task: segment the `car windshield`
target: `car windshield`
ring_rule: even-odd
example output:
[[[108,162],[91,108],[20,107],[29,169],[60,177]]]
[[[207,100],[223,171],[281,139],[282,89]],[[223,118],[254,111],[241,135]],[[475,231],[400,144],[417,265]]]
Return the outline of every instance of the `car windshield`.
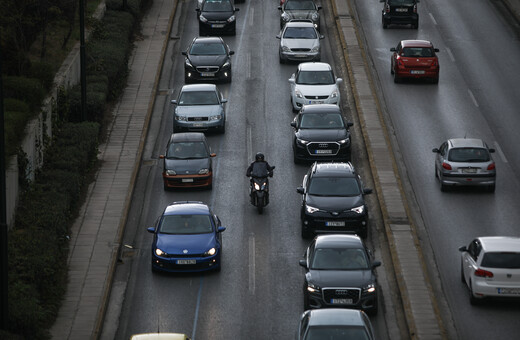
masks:
[[[484,148],[454,148],[449,151],[448,160],[454,162],[476,162],[474,163],[483,162],[489,162],[490,158],[488,151]]]
[[[163,217],[161,223],[159,227],[159,232],[165,234],[198,234],[211,233],[213,230],[211,219],[209,215],[167,215]]]
[[[332,71],[300,71],[296,79],[296,83],[302,85],[331,85],[335,83],[335,79]]]
[[[313,1],[297,0],[287,0],[285,7],[285,10],[314,10],[316,9]]]
[[[219,103],[218,97],[216,91],[185,91],[181,93],[178,101],[178,105],[182,106],[203,105],[218,105]]]
[[[432,48],[424,47],[407,47],[402,49],[402,56],[407,57],[432,57],[434,56],[434,52]]]
[[[286,39],[317,39],[317,35],[315,29],[311,27],[287,27],[284,33],[283,38]]]
[[[230,1],[228,0],[206,0],[203,5],[202,7],[202,11],[213,12],[228,12],[233,11],[233,7]]]
[[[484,254],[481,265],[482,267],[493,268],[501,268],[516,269],[520,269],[520,252],[489,252]]]
[[[360,270],[368,269],[368,260],[363,249],[357,249],[355,248],[351,249],[329,248],[316,248],[313,254],[313,257],[310,264],[310,269],[321,270]]]
[[[360,188],[356,179],[352,177],[314,177],[311,181],[309,187],[308,194],[318,196],[341,196],[339,197],[357,196],[361,194]]]
[[[306,113],[301,116],[300,129],[340,129],[344,128],[343,120],[340,113]]]
[[[208,158],[208,152],[205,145],[201,140],[196,142],[175,142],[169,144],[166,156],[167,159],[195,159]]]
[[[226,55],[226,51],[225,46],[219,43],[196,43],[194,44],[193,44],[190,50],[190,54],[193,55]]]
[[[360,326],[337,326],[328,325],[326,326],[311,326],[305,335],[304,340],[341,340],[345,339],[360,340],[368,340],[370,339],[364,327]]]

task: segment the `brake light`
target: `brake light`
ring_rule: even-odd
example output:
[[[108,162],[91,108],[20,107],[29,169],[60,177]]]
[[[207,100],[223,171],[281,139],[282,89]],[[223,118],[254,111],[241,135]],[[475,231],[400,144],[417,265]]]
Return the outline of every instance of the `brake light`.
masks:
[[[390,7],[387,3],[385,6],[385,10],[387,14],[388,13],[390,12]]]
[[[417,5],[415,4],[413,8],[413,13],[417,13]]]
[[[494,274],[492,272],[481,269],[478,269],[474,271],[475,276],[480,277],[489,278],[493,278]]]
[[[487,170],[494,170],[495,168],[495,163],[490,163],[492,164],[488,165]]]
[[[452,168],[450,164],[443,162],[442,165],[443,168],[447,170],[452,170]]]

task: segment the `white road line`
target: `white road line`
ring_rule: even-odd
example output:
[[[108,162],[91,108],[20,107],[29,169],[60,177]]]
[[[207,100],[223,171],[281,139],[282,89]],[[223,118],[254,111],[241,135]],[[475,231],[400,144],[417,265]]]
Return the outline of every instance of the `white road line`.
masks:
[[[436,24],[437,26],[437,22],[436,21],[431,13],[429,13],[429,15],[435,26]]]
[[[252,234],[249,238],[249,290],[254,296],[255,290],[255,239],[253,235]]]
[[[247,160],[253,159],[252,158],[252,139],[251,126],[247,126],[247,147]]]
[[[506,159],[505,155],[501,149],[498,143],[498,142],[495,141],[494,144],[496,151],[497,152],[504,163],[508,163],[507,159]]]
[[[250,17],[251,19],[249,21],[249,26],[252,26],[250,27],[254,26],[254,10],[253,6],[250,10]]]
[[[478,103],[471,90],[469,89],[468,88],[468,92],[473,102],[476,107],[479,107]]]
[[[446,48],[446,50],[452,62],[455,62],[455,59],[450,49],[448,48]]]
[[[251,52],[248,52],[246,56],[247,73],[246,75],[247,79],[251,79]]]

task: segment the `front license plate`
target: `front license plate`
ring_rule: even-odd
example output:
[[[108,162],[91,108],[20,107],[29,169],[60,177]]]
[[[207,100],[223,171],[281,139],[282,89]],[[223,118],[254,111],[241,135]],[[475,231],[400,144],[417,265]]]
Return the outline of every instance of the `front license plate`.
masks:
[[[194,181],[192,178],[186,178],[181,180],[183,181],[181,182],[186,183],[190,183]]]
[[[332,150],[325,149],[321,150],[323,149],[317,149],[319,150],[315,150],[315,154],[331,154],[332,152]]]
[[[351,299],[331,299],[331,303],[334,304],[352,304],[353,302],[353,300]]]
[[[497,288],[498,295],[499,294],[520,294],[520,288]]]
[[[423,70],[411,70],[411,74],[425,74],[425,71]]]
[[[196,264],[196,260],[192,259],[187,259],[189,260],[177,260],[177,264],[182,265]]]
[[[207,73],[208,72],[204,73],[201,73],[201,76],[204,77],[212,77],[216,74],[212,73]]]
[[[328,221],[330,222],[325,222],[326,226],[337,227],[341,227],[345,226],[345,222],[343,221]]]
[[[224,24],[212,24],[211,27],[214,28],[223,28],[224,26]]]
[[[308,103],[313,104],[322,104],[325,102],[323,101],[311,101]]]

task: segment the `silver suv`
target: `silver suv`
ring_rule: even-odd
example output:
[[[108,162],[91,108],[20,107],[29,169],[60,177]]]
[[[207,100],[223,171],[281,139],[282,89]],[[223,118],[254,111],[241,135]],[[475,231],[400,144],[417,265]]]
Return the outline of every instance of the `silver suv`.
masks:
[[[448,186],[457,186],[461,185],[476,186],[482,186],[487,188],[489,192],[495,192],[496,174],[495,163],[490,155],[496,151],[488,147],[486,143],[480,139],[464,138],[456,138],[447,140],[438,148],[431,150],[436,153],[435,164],[435,176],[439,179],[441,191],[446,191]]]

